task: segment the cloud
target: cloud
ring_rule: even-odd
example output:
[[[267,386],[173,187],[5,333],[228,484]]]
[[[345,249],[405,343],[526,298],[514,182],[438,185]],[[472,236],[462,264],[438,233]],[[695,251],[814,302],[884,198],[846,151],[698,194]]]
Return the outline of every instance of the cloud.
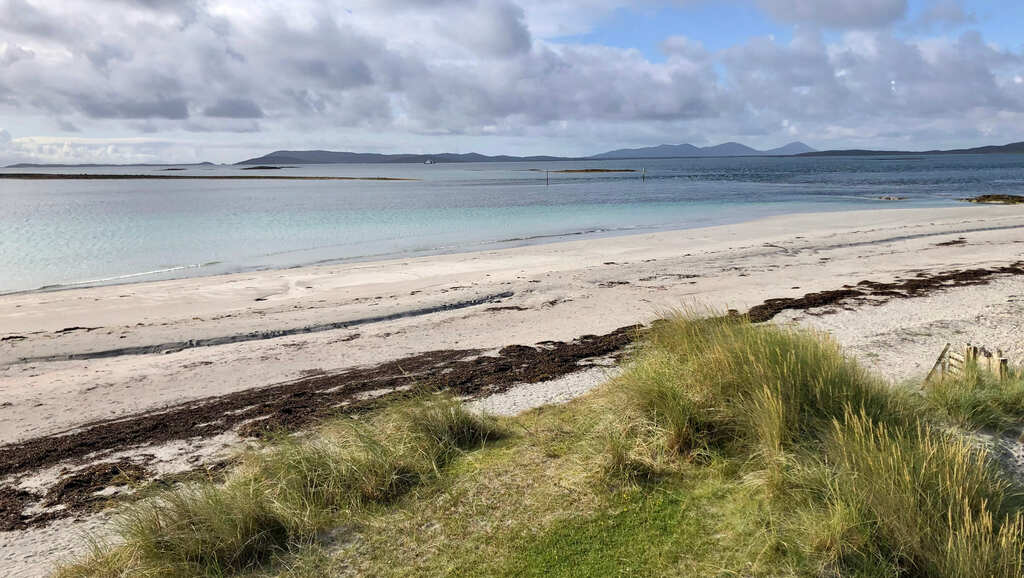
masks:
[[[180,120],[189,118],[188,105],[186,99],[178,97],[149,99],[139,99],[123,98],[119,96],[83,94],[76,97],[75,101],[82,112],[91,118],[106,119],[134,119],[159,118]]]
[[[911,25],[911,29],[926,32],[935,29],[950,28],[977,23],[977,18],[974,13],[966,10],[959,0],[934,0]]]
[[[204,111],[204,115],[209,117],[243,119],[254,119],[263,117],[263,111],[256,103],[251,100],[244,98],[229,98],[221,98],[214,104],[208,107]]]
[[[542,152],[578,154],[629,144],[750,139],[753,144],[773,145],[799,138],[818,146],[856,141],[936,138],[947,130],[942,140],[1008,137],[1024,113],[1024,63],[1021,51],[994,49],[980,33],[906,37],[907,7],[904,0],[755,0],[768,15],[792,25],[791,41],[766,36],[747,39],[721,50],[711,50],[692,37],[663,38],[657,60],[633,49],[578,42],[560,36],[587,32],[611,14],[629,14],[624,0],[346,0],[344,7],[332,1],[295,0],[284,7],[270,0],[114,0],[103,2],[65,0],[58,19],[51,4],[33,0],[0,0],[0,25],[6,32],[0,51],[0,124],[24,135],[23,121],[84,134],[149,135],[195,143],[192,149],[119,141],[113,150],[122,159],[129,147],[140,147],[140,155],[181,153],[186,161],[217,142],[233,152],[242,134],[255,149],[294,147],[405,149],[477,148],[486,152]],[[962,18],[956,2],[940,0],[922,15],[933,29]],[[43,149],[18,139],[20,154],[56,154],[65,148],[48,141]],[[100,155],[104,147],[73,141],[68,154]],[[696,0],[675,0],[675,9],[684,10]]]
[[[135,163],[156,162],[169,157],[185,160],[194,160],[194,148],[172,140],[139,138],[114,138],[110,139],[74,137],[60,138],[36,137],[23,137],[11,139],[9,133],[5,144],[3,135],[6,131],[0,130],[0,162],[7,164],[19,162],[66,163],[92,163],[109,162],[130,164]]]
[[[20,61],[31,60],[35,57],[35,53],[16,44],[4,43],[0,52],[0,66],[9,66]]]
[[[881,27],[899,20],[905,16],[908,8],[907,0],[758,0],[758,5],[768,13],[782,21],[839,28],[872,28]]]
[[[10,32],[30,34],[37,36],[49,36],[57,33],[60,29],[55,23],[56,18],[38,9],[32,4],[25,0],[1,0],[0,5],[0,29],[4,29]]]
[[[72,132],[76,133],[81,131],[78,126],[71,122],[65,119],[57,119],[57,125],[60,130],[64,132]]]
[[[525,24],[525,14],[522,8],[509,2],[492,0],[482,0],[475,6],[469,7],[468,17],[447,20],[446,25],[440,28],[450,37],[457,38],[471,51],[501,58],[527,53],[531,47],[531,35]],[[459,7],[461,11],[466,7]]]

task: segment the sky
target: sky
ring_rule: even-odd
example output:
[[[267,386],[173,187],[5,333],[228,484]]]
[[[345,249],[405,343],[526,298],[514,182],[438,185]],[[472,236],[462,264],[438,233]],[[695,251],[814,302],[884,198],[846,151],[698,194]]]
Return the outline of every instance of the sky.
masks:
[[[1017,0],[371,0],[0,0],[0,162],[104,163],[237,161],[279,149],[322,149],[373,152],[589,155],[616,148],[688,142],[700,146],[736,141],[766,149],[799,140],[817,148],[880,148],[914,150],[1000,144],[1024,140],[1024,3]]]

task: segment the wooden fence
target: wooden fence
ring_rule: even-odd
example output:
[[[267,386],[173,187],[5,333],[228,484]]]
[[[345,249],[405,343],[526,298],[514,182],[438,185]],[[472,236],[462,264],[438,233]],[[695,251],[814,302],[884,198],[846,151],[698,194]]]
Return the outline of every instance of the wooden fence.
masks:
[[[986,371],[997,376],[1001,380],[1008,379],[1017,373],[1010,367],[1008,360],[1001,349],[992,350],[984,347],[967,344],[961,348],[953,348],[951,344],[947,343],[927,376],[926,381],[930,381],[934,378],[962,377],[969,366],[974,366],[980,371]]]

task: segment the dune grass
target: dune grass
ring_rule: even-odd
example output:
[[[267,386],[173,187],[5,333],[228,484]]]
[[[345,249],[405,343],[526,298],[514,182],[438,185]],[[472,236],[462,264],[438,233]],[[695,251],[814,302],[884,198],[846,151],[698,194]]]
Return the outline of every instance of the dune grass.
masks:
[[[120,545],[102,548],[59,571],[60,576],[159,575],[335,576],[354,575],[593,576],[597,575],[792,576],[1021,576],[1024,539],[1020,492],[982,448],[958,426],[1009,422],[1020,415],[1011,386],[982,379],[919,393],[886,385],[842,355],[835,344],[820,336],[725,316],[706,320],[677,314],[653,327],[620,376],[582,399],[500,420],[472,414],[450,399],[440,397],[390,409],[369,419],[332,422],[311,435],[274,440],[265,450],[246,456],[224,484],[188,486],[129,507],[120,517]],[[975,408],[998,408],[989,415]]]
[[[272,442],[269,447],[245,456],[223,484],[193,483],[125,507],[114,524],[122,545],[112,549],[96,548],[89,560],[62,568],[60,576],[127,575],[227,575],[256,570],[290,552],[314,543],[318,533],[342,524],[353,511],[392,502],[416,486],[437,477],[458,452],[472,450],[505,435],[493,418],[471,413],[448,397],[432,396],[394,409],[365,423],[349,420],[326,427],[309,439],[283,437]]]
[[[931,407],[948,415],[957,425],[967,428],[986,428],[1000,430],[1019,425],[1024,417],[1024,376],[1016,375],[1001,381],[990,373],[981,371],[975,364],[969,364],[962,376],[945,378],[928,385],[925,391],[925,399]]]
[[[1024,535],[1020,515],[1020,496],[985,451],[962,434],[950,433],[931,407],[940,407],[958,422],[986,425],[1022,416],[1017,398],[1020,384],[1000,384],[971,372],[969,381],[949,382],[929,390],[922,399],[879,382],[841,354],[837,346],[821,336],[774,327],[757,327],[732,318],[690,319],[681,316],[659,327],[633,367],[620,379],[622,390],[646,418],[664,427],[666,444],[684,454],[695,450],[740,457],[755,471],[751,477],[763,483],[780,511],[804,511],[798,518],[825,514],[824,534],[804,537],[805,548],[819,557],[822,569],[857,575],[1020,576]]]

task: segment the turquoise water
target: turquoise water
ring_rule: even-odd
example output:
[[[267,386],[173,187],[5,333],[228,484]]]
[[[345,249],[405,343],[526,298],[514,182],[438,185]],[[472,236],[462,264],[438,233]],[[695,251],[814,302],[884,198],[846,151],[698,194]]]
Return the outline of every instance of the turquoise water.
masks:
[[[428,165],[319,165],[268,171],[267,175],[383,176],[413,178],[417,181],[274,181],[0,180],[0,292],[101,283],[127,282],[349,260],[443,253],[601,236],[732,223],[786,213],[957,205],[957,198],[988,193],[1024,194],[1024,157],[1011,155],[965,156],[932,157],[758,158],[684,159],[548,163],[488,163]],[[166,173],[156,167],[114,167],[50,171],[175,174],[262,174],[219,165]],[[646,169],[646,180],[637,173],[550,174],[546,185],[544,169],[623,168]],[[907,197],[899,203],[877,200],[882,194]]]

